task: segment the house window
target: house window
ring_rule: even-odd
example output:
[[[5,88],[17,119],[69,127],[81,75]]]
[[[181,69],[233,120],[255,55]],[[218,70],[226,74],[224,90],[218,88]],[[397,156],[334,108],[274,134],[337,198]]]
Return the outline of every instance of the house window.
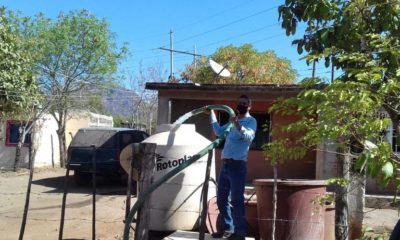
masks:
[[[392,148],[393,152],[400,152],[400,137],[397,133],[397,130],[395,129],[393,129],[392,142]]]
[[[256,119],[257,123],[257,129],[255,135],[255,137],[250,147],[250,150],[261,150],[264,144],[269,142],[270,140],[270,123],[271,121],[270,114],[266,113],[251,113],[251,117],[252,116]],[[228,113],[224,112],[218,112],[218,122],[222,125],[226,124],[229,120],[229,116]],[[222,148],[224,146],[224,142],[218,147]],[[264,131],[264,128],[268,129]]]
[[[20,137],[19,130],[21,124],[20,122],[12,121],[7,121],[6,132],[6,140],[5,145],[8,146],[16,146],[18,143],[19,135]],[[29,146],[31,142],[31,135],[29,132],[25,137],[24,146]]]
[[[398,133],[397,129],[393,128],[393,124],[390,124],[387,128],[386,130],[381,133],[382,135],[388,142],[392,147],[392,151],[396,153],[399,153],[400,151],[400,136]],[[385,111],[384,112],[383,110],[378,113],[378,116],[380,119],[387,118],[391,119],[390,118],[389,114]],[[400,119],[400,115],[399,114],[398,119]]]

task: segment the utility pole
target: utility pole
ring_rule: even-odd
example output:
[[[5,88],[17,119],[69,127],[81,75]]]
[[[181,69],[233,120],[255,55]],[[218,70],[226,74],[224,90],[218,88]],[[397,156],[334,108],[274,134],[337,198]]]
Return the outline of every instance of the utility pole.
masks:
[[[149,123],[148,132],[150,136],[152,134],[151,130],[152,124],[152,111],[150,111],[149,118]]]
[[[201,57],[205,55],[197,54],[189,52],[182,51],[170,49],[162,47],[161,47],[158,49],[172,52],[183,54],[191,55],[197,57]]]
[[[169,51],[171,55],[171,74],[169,78],[170,81],[174,80],[173,75],[173,58],[172,56],[173,52],[176,53],[184,54],[188,55],[192,55],[194,57],[194,61],[197,56],[204,56],[202,55],[201,55],[194,53],[182,51],[172,49],[172,48],[170,49],[161,47],[158,49],[162,50]]]
[[[197,67],[196,64],[196,57],[200,57],[204,55],[197,54],[196,46],[194,46],[194,53],[184,51],[174,50],[173,41],[173,33],[171,29],[169,33],[170,35],[170,48],[167,48],[161,47],[158,49],[168,51],[170,52],[170,74],[169,79],[172,80],[174,79],[174,75],[173,71],[174,67],[173,62],[174,61],[173,57],[173,53],[178,53],[182,54],[191,55],[193,56],[193,60],[195,65],[195,69]]]
[[[174,78],[173,73],[173,33],[171,29],[170,31],[170,51],[171,49],[170,54],[170,79],[172,80],[174,79],[173,76]]]
[[[196,58],[197,52],[196,45],[194,45],[194,53],[193,57],[194,69],[197,69],[197,65]]]

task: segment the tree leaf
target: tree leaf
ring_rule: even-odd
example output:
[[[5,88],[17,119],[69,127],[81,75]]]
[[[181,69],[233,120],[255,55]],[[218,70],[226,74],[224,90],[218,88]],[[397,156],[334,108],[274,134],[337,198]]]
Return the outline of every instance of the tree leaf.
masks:
[[[386,162],[383,166],[381,170],[384,176],[384,178],[388,178],[393,176],[394,168],[392,163],[390,162]]]

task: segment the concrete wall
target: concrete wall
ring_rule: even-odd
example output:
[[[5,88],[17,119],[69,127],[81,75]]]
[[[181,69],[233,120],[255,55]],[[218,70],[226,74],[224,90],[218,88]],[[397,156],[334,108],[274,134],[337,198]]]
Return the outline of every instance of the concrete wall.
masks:
[[[80,128],[84,128],[89,127],[90,119],[89,113],[78,113],[71,117],[67,120],[65,134],[66,142],[66,146],[68,147],[73,137]]]

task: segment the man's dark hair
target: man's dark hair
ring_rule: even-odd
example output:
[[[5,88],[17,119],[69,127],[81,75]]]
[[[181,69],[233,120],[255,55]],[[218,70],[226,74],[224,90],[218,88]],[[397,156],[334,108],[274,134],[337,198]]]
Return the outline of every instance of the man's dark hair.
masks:
[[[251,105],[252,100],[251,99],[249,96],[245,95],[242,95],[238,98],[242,98],[247,100],[249,105]]]

